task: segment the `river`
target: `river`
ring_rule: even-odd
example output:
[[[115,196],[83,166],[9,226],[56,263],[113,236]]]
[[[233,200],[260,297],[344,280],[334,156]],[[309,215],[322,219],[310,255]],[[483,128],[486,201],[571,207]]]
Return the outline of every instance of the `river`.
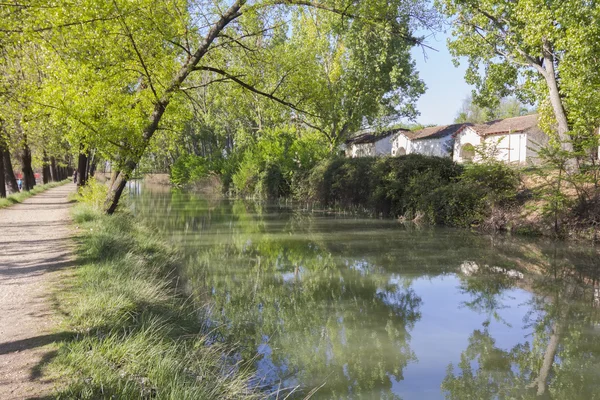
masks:
[[[234,343],[240,351],[233,356],[252,365],[258,384],[269,390],[283,389],[279,398],[293,390],[291,398],[302,398],[316,388],[313,399],[519,399],[523,398],[586,399],[600,398],[600,261],[597,250],[587,245],[477,234],[464,230],[404,226],[395,221],[309,211],[285,204],[263,204],[225,200],[208,200],[191,194],[156,192],[140,187],[129,197],[135,214],[156,228],[184,252],[186,261],[180,273],[188,293],[211,304],[203,312],[209,314],[211,324],[208,328],[216,339]]]

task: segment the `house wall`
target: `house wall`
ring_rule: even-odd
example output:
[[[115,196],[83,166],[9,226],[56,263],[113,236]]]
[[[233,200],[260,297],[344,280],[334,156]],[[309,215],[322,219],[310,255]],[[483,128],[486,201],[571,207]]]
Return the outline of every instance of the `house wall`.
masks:
[[[492,135],[485,137],[485,143],[490,145],[490,149],[495,148],[496,158],[498,160],[511,163],[519,163],[523,164],[526,163],[527,157],[527,133],[515,133],[500,135]]]
[[[407,137],[403,134],[397,134],[392,140],[392,144],[391,155],[396,156],[403,155],[411,153],[412,141]],[[404,148],[404,153],[402,154],[401,149]]]
[[[539,148],[546,146],[548,144],[549,138],[545,133],[538,128],[533,128],[527,131],[527,147],[526,151],[527,155],[527,163],[530,164],[536,165],[541,162],[538,155]]]
[[[453,161],[461,163],[467,161],[462,156],[461,150],[462,150],[464,145],[469,144],[473,146],[479,146],[481,143],[481,136],[475,132],[472,128],[468,127],[460,132],[455,138],[453,149]],[[476,159],[473,161],[477,161]]]
[[[474,146],[480,146],[484,140],[490,148],[495,147],[496,159],[506,162],[523,164],[530,163],[534,164],[539,162],[537,155],[538,149],[547,143],[548,138],[542,131],[537,128],[532,128],[525,132],[517,132],[509,134],[495,135],[491,135],[482,139],[472,128],[466,128],[457,135],[454,145],[454,151],[453,160],[460,163],[465,161],[462,150],[464,145],[468,143]],[[476,155],[472,161],[477,162],[479,157]]]
[[[374,155],[377,156],[390,156],[392,153],[392,136],[389,136],[382,138],[374,143]]]
[[[430,156],[445,157],[450,157],[452,152],[453,144],[453,139],[451,135],[442,138],[424,139],[412,140],[412,145],[411,152],[414,153]]]
[[[352,158],[361,157],[367,157],[375,155],[375,147],[373,143],[362,143],[360,144],[352,144],[349,146],[350,152],[346,155]]]

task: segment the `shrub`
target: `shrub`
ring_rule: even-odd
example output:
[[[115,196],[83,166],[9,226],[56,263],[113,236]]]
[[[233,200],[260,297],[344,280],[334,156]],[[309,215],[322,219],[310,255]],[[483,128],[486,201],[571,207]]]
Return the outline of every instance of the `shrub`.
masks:
[[[80,201],[97,210],[101,209],[107,196],[108,188],[106,185],[99,182],[92,176],[87,182],[85,186],[79,188],[78,192]]]
[[[209,164],[206,158],[191,154],[187,154],[179,157],[171,167],[170,176],[171,182],[176,186],[180,187],[197,181],[207,176],[210,171]]]
[[[258,140],[247,147],[232,178],[232,182],[237,194],[244,196],[251,196],[261,198],[275,198],[290,196],[292,186],[304,179],[317,162],[325,156],[327,149],[320,137],[313,134],[306,134],[299,136],[297,131],[292,127],[264,130]]]
[[[462,168],[450,160],[413,154],[394,158],[337,158],[326,160],[314,169],[308,180],[309,192],[312,199],[326,206],[359,207],[368,209],[382,215],[395,216],[415,213],[422,211],[423,197],[441,185],[447,184],[453,179],[459,176]]]
[[[486,162],[478,164],[468,164],[465,169],[461,177],[462,181],[476,188],[485,196],[485,200],[491,205],[504,203],[514,200],[520,183],[520,177],[518,171],[507,164],[502,162]]]
[[[386,158],[357,158],[351,159],[339,157],[326,160],[315,167],[307,180],[305,193],[311,199],[329,207],[335,206],[365,209],[379,215],[396,217],[401,216],[411,218],[422,215],[430,222],[441,225],[466,227],[484,222],[498,206],[505,206],[515,201],[520,179],[517,171],[505,164],[497,162],[485,162],[481,164],[473,164],[463,167],[446,158],[432,157],[415,154],[405,156]]]

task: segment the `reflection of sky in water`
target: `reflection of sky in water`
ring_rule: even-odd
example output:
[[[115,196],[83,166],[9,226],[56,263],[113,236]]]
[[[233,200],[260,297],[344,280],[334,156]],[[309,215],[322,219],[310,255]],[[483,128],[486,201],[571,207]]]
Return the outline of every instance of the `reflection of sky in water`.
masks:
[[[474,329],[482,329],[486,316],[462,307],[462,303],[471,299],[470,295],[462,294],[459,288],[461,282],[457,276],[451,275],[432,279],[426,278],[417,279],[412,282],[412,287],[423,300],[420,310],[422,317],[411,332],[410,346],[417,358],[418,362],[411,363],[404,369],[404,381],[393,383],[393,391],[404,399],[444,399],[439,387],[445,376],[447,365],[451,363],[455,365],[459,362],[461,354],[468,345],[468,340]],[[507,307],[499,311],[502,319],[511,326],[493,320],[488,328],[491,335],[496,341],[495,345],[499,348],[507,350],[522,342],[530,330],[524,329],[524,319],[529,309],[518,306],[532,299],[532,294],[520,289],[509,289],[503,305]],[[431,382],[440,382],[437,386]]]
[[[327,380],[332,387],[325,387],[313,398],[331,398],[332,393],[341,393],[340,397],[377,399],[391,392],[401,399],[442,399],[441,383],[447,376],[447,368],[452,363],[458,375],[457,365],[467,349],[475,331],[485,332],[494,342],[494,347],[507,352],[519,344],[533,341],[534,326],[525,327],[526,314],[533,312],[533,320],[543,312],[531,309],[532,289],[519,271],[511,246],[501,254],[488,239],[457,230],[406,230],[389,221],[319,217],[279,212],[254,214],[245,212],[247,205],[226,203],[218,206],[192,208],[188,216],[180,219],[180,209],[194,204],[188,200],[173,206],[167,198],[163,206],[170,212],[161,214],[154,206],[148,215],[166,230],[187,234],[173,238],[187,244],[193,261],[196,255],[214,246],[215,251],[206,255],[209,269],[208,280],[215,300],[233,335],[258,354],[255,363],[263,384],[280,382],[285,388],[301,385],[308,391]],[[596,339],[600,333],[592,323],[581,332]],[[237,333],[249,327],[247,338],[236,337]],[[383,377],[373,378],[379,367],[384,373]],[[475,371],[478,367],[476,359],[469,361]],[[479,296],[479,302],[468,307]],[[516,373],[514,363],[509,367]]]

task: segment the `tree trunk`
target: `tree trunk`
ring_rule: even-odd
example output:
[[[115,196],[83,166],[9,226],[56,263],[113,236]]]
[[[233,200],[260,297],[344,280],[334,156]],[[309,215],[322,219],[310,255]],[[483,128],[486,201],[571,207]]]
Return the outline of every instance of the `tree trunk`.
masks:
[[[58,177],[58,174],[55,157],[51,156],[53,157],[50,157],[50,164],[49,168],[51,180],[54,182],[61,180],[63,180]]]
[[[30,149],[27,143],[27,139],[25,136],[21,157],[21,161],[23,176],[23,186],[24,190],[28,191],[33,189],[35,185],[35,179],[34,172],[32,166],[32,158]]]
[[[42,176],[43,184],[47,184],[51,181],[49,161],[46,151],[44,149],[43,156],[43,161]]]
[[[6,139],[0,131],[0,150],[3,154],[3,166],[4,172],[5,182],[8,186],[11,193],[18,193],[19,191],[17,181],[15,177],[10,154],[8,149],[8,145]]]
[[[573,148],[571,139],[568,134],[569,130],[569,124],[560,94],[554,63],[554,57],[551,46],[547,41],[545,41],[543,50],[544,58],[544,65],[545,72],[543,75],[549,90],[549,98],[557,123],[557,129],[558,137],[561,143],[561,148],[566,151],[572,152]]]
[[[158,127],[160,121],[172,97],[180,88],[182,84],[193,71],[209,49],[211,45],[218,36],[229,23],[241,15],[240,10],[247,0],[236,0],[211,28],[197,50],[189,58],[181,68],[167,87],[164,93],[155,103],[154,109],[145,128],[142,133],[142,141],[140,151],[133,157],[129,156],[121,170],[117,175],[108,192],[104,207],[108,214],[113,214],[117,207],[121,195],[126,185],[127,181],[137,166],[149,143]]]
[[[18,193],[19,191],[17,181],[15,176],[11,158],[8,150],[4,150],[4,165],[5,177],[11,192],[12,193]]]
[[[556,321],[552,327],[552,333],[545,352],[543,362],[538,376],[536,380],[537,382],[537,396],[539,397],[544,395],[548,387],[548,378],[558,350],[563,321]]]
[[[97,165],[99,161],[98,157],[95,156],[95,154],[91,163],[90,161],[90,166],[88,176],[90,177],[94,177],[97,167]]]
[[[77,180],[77,187],[81,187],[85,185],[87,181],[87,174],[88,156],[85,154],[80,149],[79,157],[78,157]]]
[[[4,154],[1,150],[0,153],[0,198],[5,198],[7,197],[6,184],[5,178],[4,163]]]

